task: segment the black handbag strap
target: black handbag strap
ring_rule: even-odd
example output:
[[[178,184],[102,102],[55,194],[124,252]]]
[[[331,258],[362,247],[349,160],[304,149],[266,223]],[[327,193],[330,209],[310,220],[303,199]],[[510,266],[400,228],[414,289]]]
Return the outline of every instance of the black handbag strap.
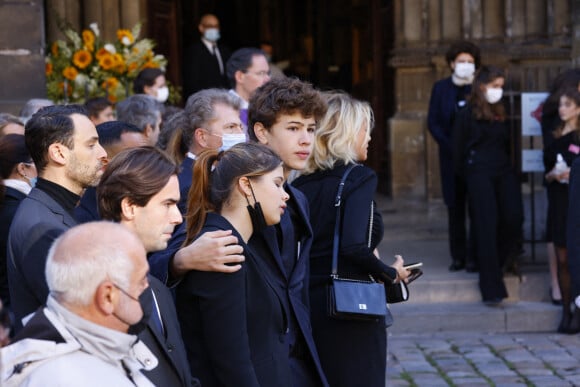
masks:
[[[342,177],[338,187],[337,194],[335,200],[334,206],[336,207],[336,217],[333,240],[332,265],[331,276],[336,277],[338,272],[337,268],[338,262],[338,254],[340,239],[341,208],[341,204],[342,194],[346,180],[351,171],[361,164],[352,164],[347,168]]]

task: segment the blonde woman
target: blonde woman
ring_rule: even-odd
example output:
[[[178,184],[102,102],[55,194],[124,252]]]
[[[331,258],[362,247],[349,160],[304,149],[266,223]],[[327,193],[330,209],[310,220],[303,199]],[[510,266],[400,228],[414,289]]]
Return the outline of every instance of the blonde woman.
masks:
[[[304,174],[296,179],[292,184],[304,193],[310,203],[310,216],[314,237],[310,257],[310,295],[313,332],[324,371],[331,386],[384,386],[386,369],[386,337],[385,322],[383,318],[370,322],[337,320],[327,316],[327,287],[330,278],[333,235],[336,214],[334,202],[339,182],[349,165],[366,161],[373,116],[369,103],[356,100],[346,94],[334,92],[325,94],[328,105],[328,111],[321,121],[317,130],[314,149]],[[361,166],[352,170],[345,183],[342,199],[342,227],[340,231],[340,246],[338,260],[339,275],[368,281],[369,274],[388,285],[407,277],[407,272],[403,267],[403,259],[399,255],[392,266],[384,264],[373,252],[382,238],[383,226],[379,212],[371,208],[377,184],[377,176],[369,167]],[[373,226],[369,240],[369,218],[373,216]]]

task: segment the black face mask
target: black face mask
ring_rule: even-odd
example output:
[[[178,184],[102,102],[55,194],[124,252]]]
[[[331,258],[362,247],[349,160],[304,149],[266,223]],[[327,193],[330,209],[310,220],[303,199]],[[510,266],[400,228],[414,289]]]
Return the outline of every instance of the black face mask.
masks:
[[[250,183],[249,183],[252,194],[254,201],[254,206],[251,205],[247,197],[246,198],[248,204],[247,208],[251,219],[254,232],[258,232],[266,228],[267,224],[260,204],[256,199],[253,189]]]
[[[147,287],[140,295],[138,299],[130,295],[121,288],[117,286],[117,288],[127,296],[132,299],[139,302],[143,313],[142,318],[137,322],[133,324],[129,324],[123,319],[116,315],[115,316],[122,321],[129,325],[128,333],[132,335],[137,335],[143,331],[147,326],[152,314],[153,306],[153,297],[151,288]]]

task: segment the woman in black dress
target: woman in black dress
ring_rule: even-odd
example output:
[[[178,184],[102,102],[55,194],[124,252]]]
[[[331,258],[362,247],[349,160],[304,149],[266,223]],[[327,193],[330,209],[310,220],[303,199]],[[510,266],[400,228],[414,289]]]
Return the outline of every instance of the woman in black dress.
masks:
[[[551,228],[550,232],[556,251],[559,285],[562,296],[563,316],[558,328],[559,333],[575,333],[579,330],[580,326],[571,327],[571,320],[572,312],[570,308],[571,301],[571,284],[566,245],[566,232],[568,205],[568,180],[571,166],[573,162],[580,154],[580,92],[573,85],[563,91],[560,97],[558,113],[562,122],[553,133],[553,140],[544,149],[544,162],[545,166],[549,205],[549,213]],[[558,155],[566,164],[561,166],[557,165]]]
[[[349,386],[384,387],[386,371],[386,327],[384,318],[368,321],[337,320],[327,315],[327,287],[330,279],[333,235],[336,216],[334,202],[338,185],[346,169],[352,164],[365,161],[372,125],[372,111],[368,103],[358,101],[343,93],[327,93],[328,110],[316,132],[315,146],[304,175],[296,179],[292,184],[304,193],[310,204],[310,220],[314,236],[310,256],[310,293],[313,333],[322,365],[331,387]],[[407,278],[402,257],[398,256],[392,267],[384,263],[375,254],[376,248],[383,236],[383,225],[380,213],[371,207],[377,186],[377,176],[373,170],[365,166],[353,168],[345,183],[341,203],[343,216],[338,259],[338,274],[350,278],[368,280],[370,275],[388,284]],[[369,217],[373,217],[373,227],[369,234]]]

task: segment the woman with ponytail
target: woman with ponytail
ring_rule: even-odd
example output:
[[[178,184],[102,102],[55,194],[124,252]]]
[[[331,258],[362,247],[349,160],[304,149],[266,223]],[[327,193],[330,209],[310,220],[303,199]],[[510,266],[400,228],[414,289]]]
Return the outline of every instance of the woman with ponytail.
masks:
[[[284,176],[281,159],[270,149],[262,145],[250,143],[240,143],[226,151],[208,150],[201,153],[196,160],[192,186],[189,192],[186,222],[187,235],[183,246],[188,245],[199,235],[209,231],[231,230],[244,250],[245,261],[240,270],[233,273],[190,271],[179,284],[177,290],[177,307],[192,374],[199,378],[203,386],[292,386],[292,378],[285,334],[288,328],[287,313],[282,306],[281,296],[266,267],[269,256],[258,256],[247,244],[253,234],[268,226],[278,224],[285,209],[288,195],[283,188]]]

